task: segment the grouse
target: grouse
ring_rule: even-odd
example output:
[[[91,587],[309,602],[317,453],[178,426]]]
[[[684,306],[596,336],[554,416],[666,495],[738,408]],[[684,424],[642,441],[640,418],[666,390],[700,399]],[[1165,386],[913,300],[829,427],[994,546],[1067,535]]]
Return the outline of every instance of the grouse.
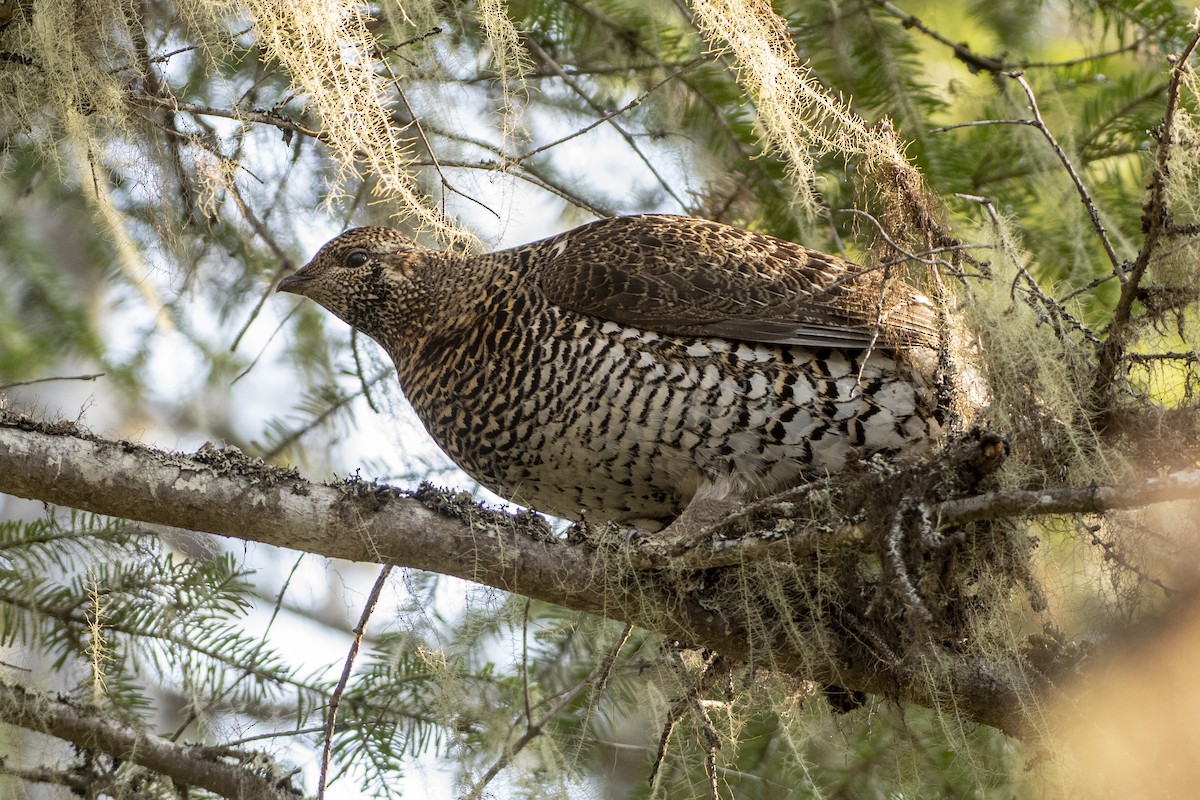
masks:
[[[623,523],[654,532],[677,520],[697,530],[739,503],[842,468],[850,459],[913,451],[928,444],[940,430],[935,380],[937,334],[932,303],[902,279],[776,238],[710,221],[678,216],[642,215],[600,220],[531,244],[477,256],[430,250],[390,227],[353,228],[324,245],[309,263],[279,284],[279,290],[307,296],[378,342],[393,359],[403,392],[434,439],[458,465],[486,487],[520,504],[561,517]]]

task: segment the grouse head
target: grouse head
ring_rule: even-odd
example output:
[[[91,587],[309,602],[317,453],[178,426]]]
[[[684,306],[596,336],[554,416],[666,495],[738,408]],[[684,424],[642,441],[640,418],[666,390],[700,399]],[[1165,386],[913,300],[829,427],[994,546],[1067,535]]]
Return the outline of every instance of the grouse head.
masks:
[[[306,265],[280,282],[277,290],[302,295],[320,304],[341,319],[382,343],[428,311],[433,303],[430,293],[431,264],[442,254],[419,245],[397,230],[384,227],[361,227],[349,230],[324,245]]]

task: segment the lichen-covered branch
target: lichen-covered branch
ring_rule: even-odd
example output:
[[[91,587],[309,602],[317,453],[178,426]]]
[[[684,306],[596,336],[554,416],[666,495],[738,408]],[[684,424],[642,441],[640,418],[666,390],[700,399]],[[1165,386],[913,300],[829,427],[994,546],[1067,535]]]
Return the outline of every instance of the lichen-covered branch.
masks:
[[[886,661],[877,656],[889,648],[843,648],[821,653],[802,652],[784,631],[765,630],[747,607],[685,595],[659,571],[634,570],[636,556],[609,548],[603,541],[574,543],[552,536],[540,517],[484,511],[464,497],[430,490],[409,493],[359,480],[325,486],[234,451],[206,446],[192,456],[165,452],[132,443],[99,439],[67,423],[47,424],[0,413],[0,492],[122,518],[197,530],[344,559],[394,564],[452,575],[579,610],[628,622],[741,659],[770,657],[770,666],[815,681],[937,708],[951,701],[958,714],[1020,736],[1027,728],[1023,702],[1047,680],[1035,671],[1004,669],[975,655],[931,649]],[[821,481],[751,506],[681,559],[691,569],[710,569],[772,560],[804,562],[822,553],[868,545],[877,519],[851,509],[854,499],[880,495],[886,487],[905,482],[900,474],[867,472],[837,482]],[[1094,486],[1023,492],[995,492],[926,503],[920,510],[931,531],[977,521],[1040,514],[1090,513],[1200,497],[1200,470],[1190,469],[1126,486]],[[774,519],[768,534],[736,536],[734,529],[756,529]],[[982,448],[1001,458],[1001,444],[985,441]],[[821,518],[813,514],[832,505],[841,516]],[[938,459],[944,463],[969,463],[961,454]],[[974,439],[962,445],[968,455],[980,448]],[[912,485],[912,498],[922,497],[923,487]]]
[[[98,439],[67,424],[45,425],[23,418],[0,416],[0,492],[118,517],[212,533],[344,559],[396,564],[463,578],[578,610],[636,624],[672,638],[711,648],[735,659],[769,657],[769,666],[815,681],[937,708],[951,699],[958,714],[1018,735],[1027,727],[1020,700],[1039,679],[962,653],[927,650],[883,662],[877,650],[849,645],[816,653],[803,651],[784,625],[772,629],[752,604],[716,601],[712,595],[683,593],[667,572],[634,570],[619,550],[565,541],[551,535],[541,517],[484,511],[467,499],[434,491],[411,493],[359,481],[327,486],[306,481],[294,471],[272,467],[235,451],[206,447],[191,456],[169,453],[131,443]]]
[[[124,724],[95,710],[79,706],[6,682],[0,682],[0,721],[61,739],[82,749],[103,753],[115,759],[133,763],[169,777],[178,785],[200,787],[231,800],[254,798],[258,800],[295,800],[298,794],[281,775],[266,775],[260,767],[251,768],[244,763],[251,755],[200,746],[182,745]]]
[[[1168,233],[1169,214],[1166,192],[1168,164],[1172,148],[1178,144],[1174,139],[1176,122],[1185,73],[1191,69],[1190,60],[1200,44],[1200,30],[1197,30],[1173,64],[1167,95],[1162,126],[1155,134],[1157,141],[1155,164],[1149,183],[1149,197],[1143,205],[1143,228],[1145,235],[1137,257],[1129,268],[1107,330],[1107,339],[1100,350],[1092,392],[1095,405],[1101,412],[1101,422],[1106,424],[1114,406],[1109,401],[1117,385],[1114,379],[1126,351],[1136,302],[1141,301],[1142,282],[1161,239]]]
[[[1102,513],[1107,511],[1138,508],[1157,503],[1200,499],[1200,470],[1190,469],[1124,486],[1098,485],[1041,490],[992,492],[944,502],[929,510],[938,528],[945,529],[981,520],[1059,514]]]

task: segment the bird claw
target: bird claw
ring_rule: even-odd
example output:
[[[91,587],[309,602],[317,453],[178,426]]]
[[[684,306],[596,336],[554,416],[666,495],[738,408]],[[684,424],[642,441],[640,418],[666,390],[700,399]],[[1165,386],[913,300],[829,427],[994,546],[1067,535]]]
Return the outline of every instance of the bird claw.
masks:
[[[634,566],[639,569],[648,569],[663,568],[671,565],[703,543],[707,537],[707,528],[682,525],[678,521],[660,532],[652,533],[639,529],[631,529],[629,541],[632,546]]]

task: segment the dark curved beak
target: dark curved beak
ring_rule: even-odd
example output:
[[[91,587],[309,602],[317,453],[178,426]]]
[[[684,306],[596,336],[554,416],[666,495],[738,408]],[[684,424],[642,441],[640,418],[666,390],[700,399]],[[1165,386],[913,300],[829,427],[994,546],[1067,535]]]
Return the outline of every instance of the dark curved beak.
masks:
[[[287,292],[304,295],[306,286],[311,283],[313,277],[300,271],[284,278],[278,285],[276,289],[277,292]]]

